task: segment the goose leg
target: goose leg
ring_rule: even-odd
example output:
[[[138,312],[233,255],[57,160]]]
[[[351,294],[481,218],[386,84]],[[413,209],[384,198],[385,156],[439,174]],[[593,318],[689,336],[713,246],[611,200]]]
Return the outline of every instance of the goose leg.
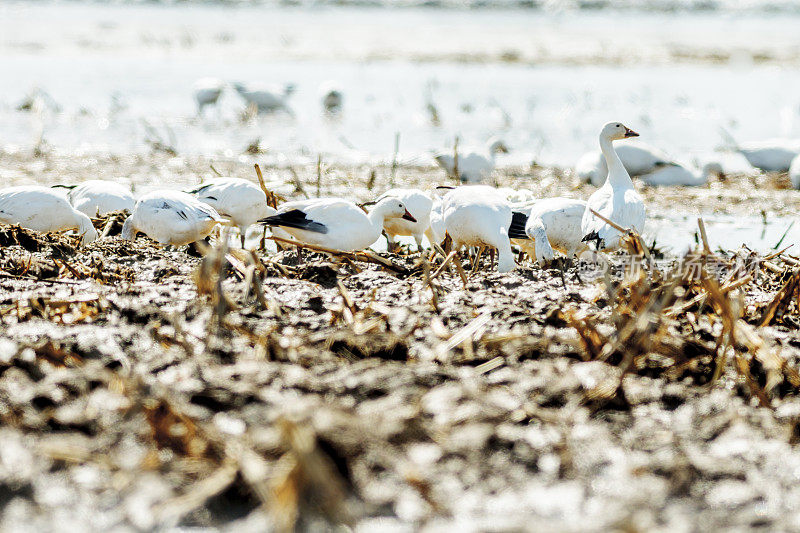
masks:
[[[476,254],[471,271],[470,276],[474,275],[478,270],[480,265],[480,260],[483,252],[485,248],[485,246],[480,246]]]

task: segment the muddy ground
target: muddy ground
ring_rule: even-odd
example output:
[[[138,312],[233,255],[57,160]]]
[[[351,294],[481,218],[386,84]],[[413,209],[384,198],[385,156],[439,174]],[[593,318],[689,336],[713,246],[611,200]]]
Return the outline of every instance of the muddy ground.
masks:
[[[547,270],[525,261],[511,274],[496,274],[485,259],[465,283],[455,268],[438,269],[443,259],[415,253],[383,254],[392,268],[365,261],[363,256],[337,259],[292,248],[277,254],[211,249],[204,258],[158,247],[142,236],[130,244],[112,236],[81,249],[70,235],[40,236],[2,225],[0,239],[0,529],[12,531],[85,530],[126,531],[198,527],[234,531],[352,529],[362,531],[460,530],[466,531],[800,529],[800,409],[799,262],[790,255],[762,259],[744,250],[714,255],[700,251],[680,267],[625,276],[618,255],[614,272],[604,279],[569,261]],[[112,168],[142,187],[162,178],[166,185],[188,184],[209,173],[209,160],[187,160],[158,155],[122,160],[4,155],[4,179],[49,182],[97,178]],[[659,201],[702,202],[705,209],[793,211],[800,205],[796,192],[782,190],[786,176],[769,176],[699,189],[658,191]],[[568,173],[550,169],[520,169],[501,176],[501,183],[538,182],[545,192],[585,192]],[[357,178],[367,196],[370,166],[323,172],[321,192],[341,192]],[[212,162],[221,172],[248,176],[251,159]],[[315,166],[296,167],[302,189],[316,194]],[[431,181],[431,169],[400,169],[407,183]],[[389,180],[389,167],[379,167],[372,187],[379,192]],[[266,170],[292,180],[288,167],[271,168]]]

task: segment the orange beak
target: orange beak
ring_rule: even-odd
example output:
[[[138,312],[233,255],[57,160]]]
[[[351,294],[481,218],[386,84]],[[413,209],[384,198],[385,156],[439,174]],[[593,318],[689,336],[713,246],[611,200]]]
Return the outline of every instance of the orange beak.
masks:
[[[626,127],[626,129],[624,137],[627,138],[634,137],[638,137],[639,135],[638,133]]]

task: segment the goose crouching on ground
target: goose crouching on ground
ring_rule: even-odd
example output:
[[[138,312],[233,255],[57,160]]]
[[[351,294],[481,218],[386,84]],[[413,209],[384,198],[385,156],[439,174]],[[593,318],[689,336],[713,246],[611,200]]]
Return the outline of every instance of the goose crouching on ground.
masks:
[[[706,184],[710,176],[714,174],[722,174],[722,168],[720,163],[708,163],[700,170],[693,170],[681,165],[668,165],[657,168],[651,172],[640,176],[640,180],[645,184],[651,186],[701,186]]]
[[[609,171],[604,184],[590,196],[582,221],[583,242],[594,242],[596,250],[613,250],[619,246],[622,233],[592,213],[592,209],[606,218],[624,228],[633,229],[640,233],[643,229],[646,213],[643,199],[635,189],[629,175],[613,147],[612,141],[637,136],[639,135],[620,123],[611,122],[605,125],[600,134],[599,139],[601,150],[606,160]]]
[[[122,211],[132,212],[136,201],[130,189],[125,186],[115,182],[103,180],[89,180],[76,185],[55,185],[54,188],[63,188],[68,189],[67,198],[75,209],[91,217],[96,216],[103,216],[111,212]]]
[[[0,223],[15,224],[34,231],[47,232],[70,230],[76,230],[82,237],[82,244],[85,245],[97,239],[98,235],[89,217],[73,208],[66,198],[49,188],[38,186],[17,186],[0,190]]]
[[[247,228],[261,219],[276,214],[277,210],[267,205],[267,197],[263,190],[257,185],[245,179],[228,177],[213,179],[189,192],[197,196],[199,200],[211,206],[221,215],[230,219],[233,224],[239,228],[242,247],[244,247]]]
[[[525,233],[529,240],[514,240],[529,256],[544,265],[553,260],[555,256],[554,249],[570,257],[578,253],[587,246],[582,241],[582,219],[587,205],[587,201],[560,197],[539,200],[523,211],[528,217],[525,226]]]
[[[800,152],[800,141],[796,140],[782,139],[774,139],[765,141],[752,142],[734,145],[734,151],[742,154],[752,166],[767,172],[786,172],[794,159]]]
[[[674,164],[667,155],[660,150],[642,143],[636,144],[622,144],[615,149],[623,165],[630,176],[637,176],[651,172],[659,168],[663,168]],[[591,183],[596,186],[602,186],[608,173],[608,167],[603,152],[592,151],[585,154],[577,162],[575,168],[576,173],[582,181]]]
[[[387,218],[399,218],[413,222],[417,221],[399,199],[390,197],[379,200],[368,214],[354,203],[340,198],[314,199],[288,202],[281,205],[277,214],[258,221],[266,226],[277,226],[301,242],[341,251],[359,251],[371,246],[379,239]]]
[[[387,191],[380,196],[376,203],[386,198],[397,198],[403,203],[410,214],[414,217],[415,221],[394,217],[385,219],[383,228],[386,233],[390,251],[394,247],[396,236],[413,236],[417,246],[417,250],[421,250],[423,236],[430,226],[431,210],[434,202],[428,194],[418,189],[409,189],[395,188]]]
[[[435,154],[434,158],[441,168],[445,170],[449,176],[459,180],[463,183],[480,183],[487,180],[495,168],[495,157],[497,153],[508,153],[508,149],[501,140],[491,139],[485,148],[459,150],[457,162],[457,176],[456,172],[456,161],[454,152],[444,150]]]
[[[138,200],[130,217],[126,219],[122,231],[122,239],[133,240],[138,232],[143,233],[163,246],[169,245],[177,247],[202,240],[209,235],[217,224],[227,222],[213,207],[200,201],[192,195],[180,191],[166,190],[157,190],[144,195]]]

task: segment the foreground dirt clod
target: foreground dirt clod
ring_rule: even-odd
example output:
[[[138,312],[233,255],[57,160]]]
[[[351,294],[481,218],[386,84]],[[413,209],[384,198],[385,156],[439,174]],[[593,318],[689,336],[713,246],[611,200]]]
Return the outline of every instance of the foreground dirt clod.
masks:
[[[528,263],[507,276],[494,273],[487,263],[464,286],[454,269],[429,282],[419,255],[385,255],[397,269],[355,261],[336,264],[324,255],[289,250],[274,255],[212,249],[204,259],[158,248],[143,237],[132,243],[113,237],[80,249],[67,235],[34,235],[18,228],[0,227],[0,321],[0,523],[6,528],[105,530],[197,526],[243,531],[314,529],[346,524],[363,531],[456,525],[473,530],[554,529],[558,530],[691,529],[697,525],[796,528],[800,499],[793,497],[800,476],[797,324],[798,261],[779,255],[755,270],[763,260],[744,250],[724,256],[698,252],[685,260],[706,265],[698,271],[671,267],[603,282],[571,267],[546,271]],[[707,275],[711,263],[722,269],[719,277]]]

